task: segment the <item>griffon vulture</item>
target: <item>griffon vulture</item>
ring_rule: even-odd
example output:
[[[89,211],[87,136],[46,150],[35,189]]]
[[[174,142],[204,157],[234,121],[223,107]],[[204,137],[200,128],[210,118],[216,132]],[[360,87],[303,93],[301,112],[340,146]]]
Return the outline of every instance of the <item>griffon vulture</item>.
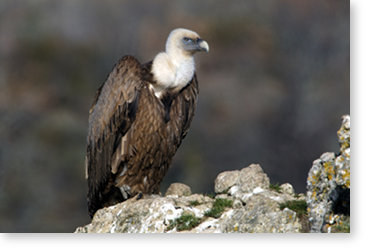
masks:
[[[87,198],[89,214],[91,218],[98,209],[118,203],[136,195],[159,193],[159,186],[182,140],[186,135],[193,117],[197,101],[198,91],[198,84],[195,72],[194,53],[201,51],[209,52],[209,46],[197,33],[186,29],[179,28],[174,30],[170,33],[166,43],[165,52],[161,52],[150,62],[141,65],[133,56],[125,56],[119,60],[103,85],[99,88],[94,102],[89,114],[89,124],[87,142],[86,169],[86,176],[88,183],[88,194]]]

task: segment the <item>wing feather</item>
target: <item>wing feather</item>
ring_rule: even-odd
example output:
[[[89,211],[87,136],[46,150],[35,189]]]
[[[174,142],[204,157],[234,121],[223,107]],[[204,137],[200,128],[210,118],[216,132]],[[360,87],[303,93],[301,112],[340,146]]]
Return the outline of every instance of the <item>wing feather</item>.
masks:
[[[135,119],[139,96],[143,84],[141,78],[141,69],[140,64],[133,56],[125,56],[115,66],[105,82],[99,89],[94,102],[90,111],[87,144],[86,167],[89,191],[88,192],[88,204],[90,216],[98,209],[102,207],[104,193],[108,193],[113,188],[109,188],[109,183],[111,178],[110,174],[116,172],[116,166],[121,160],[114,160],[112,157],[116,150],[122,146],[122,141],[127,141],[127,137],[123,138]],[[119,155],[120,159],[123,157]]]
[[[197,99],[199,91],[198,88],[198,83],[196,73],[193,78],[189,84],[180,92],[178,99],[175,100],[175,104],[174,105],[177,112],[182,118],[181,123],[182,121],[182,125],[178,125],[181,131],[180,135],[182,140],[187,134],[194,115],[197,104]]]

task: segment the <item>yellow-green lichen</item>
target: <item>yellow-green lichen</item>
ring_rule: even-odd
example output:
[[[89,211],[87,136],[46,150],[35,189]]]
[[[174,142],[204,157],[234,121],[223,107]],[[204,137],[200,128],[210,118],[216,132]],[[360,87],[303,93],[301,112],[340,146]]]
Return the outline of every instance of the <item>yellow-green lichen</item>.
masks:
[[[345,170],[342,175],[342,178],[345,182],[344,186],[347,188],[350,188],[350,170]]]
[[[323,163],[323,166],[329,180],[331,180],[335,177],[336,173],[335,172],[335,168],[333,162],[327,162]]]
[[[331,214],[327,217],[326,222],[328,223],[324,225],[323,230],[323,231],[333,233],[350,233],[350,217],[348,216]]]
[[[239,225],[237,222],[234,226],[234,232],[237,232],[239,229]]]

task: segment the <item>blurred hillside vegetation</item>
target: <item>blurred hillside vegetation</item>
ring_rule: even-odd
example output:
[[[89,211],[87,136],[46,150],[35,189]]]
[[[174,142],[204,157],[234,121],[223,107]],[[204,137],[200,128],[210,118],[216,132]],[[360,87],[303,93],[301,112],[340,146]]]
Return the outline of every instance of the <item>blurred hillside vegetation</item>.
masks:
[[[300,1],[287,0],[181,1],[71,1],[17,1],[7,0],[0,3],[0,232],[72,232],[77,225],[89,223],[86,206],[87,185],[84,179],[84,162],[89,109],[97,89],[104,81],[119,58],[127,54],[134,55],[143,63],[152,59],[159,51],[164,50],[165,41],[172,28],[183,27],[197,31],[210,44],[210,53],[196,55],[197,72],[200,85],[198,107],[190,131],[176,155],[174,162],[162,185],[163,193],[172,182],[180,182],[190,185],[194,192],[211,193],[215,176],[222,171],[239,169],[253,163],[260,163],[273,183],[290,182],[298,192],[305,192],[307,174],[313,161],[327,150],[339,150],[335,133],[339,127],[341,115],[349,113],[349,60],[349,1],[324,0]]]

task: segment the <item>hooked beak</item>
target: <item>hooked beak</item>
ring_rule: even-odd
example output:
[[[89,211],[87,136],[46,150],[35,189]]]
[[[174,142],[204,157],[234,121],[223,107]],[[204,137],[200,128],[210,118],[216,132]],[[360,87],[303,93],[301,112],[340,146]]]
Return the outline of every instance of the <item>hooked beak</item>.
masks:
[[[204,51],[208,53],[209,51],[209,47],[208,43],[204,40],[199,38],[196,42],[197,42],[197,49],[200,51]]]

